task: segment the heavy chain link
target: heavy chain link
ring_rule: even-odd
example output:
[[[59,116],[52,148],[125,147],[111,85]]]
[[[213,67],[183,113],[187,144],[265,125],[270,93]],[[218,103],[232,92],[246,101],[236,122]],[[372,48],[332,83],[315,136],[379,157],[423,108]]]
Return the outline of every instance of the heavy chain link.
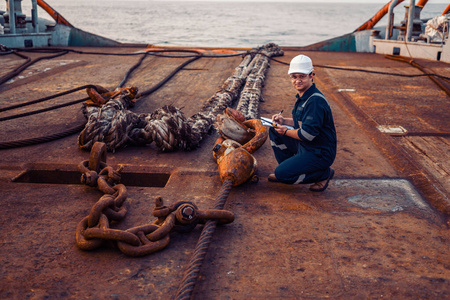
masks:
[[[187,201],[179,201],[169,206],[165,206],[162,197],[155,198],[155,207],[152,213],[157,219],[152,223],[131,228],[126,230],[114,229],[110,228],[111,221],[119,222],[125,218],[127,210],[123,205],[127,197],[127,188],[120,183],[123,167],[119,166],[116,170],[106,164],[106,147],[104,143],[96,142],[92,148],[89,160],[81,162],[78,167],[81,174],[81,181],[85,184],[96,188],[105,194],[92,206],[88,216],[82,219],[76,228],[76,238],[77,246],[83,250],[92,250],[101,247],[105,241],[116,241],[119,249],[125,254],[131,256],[144,256],[160,250],[166,247],[170,240],[169,234],[174,231],[183,232],[190,232],[199,224],[205,224],[207,220],[218,220],[219,224],[227,224],[234,221],[234,214],[230,211],[218,209],[200,210],[194,203]]]

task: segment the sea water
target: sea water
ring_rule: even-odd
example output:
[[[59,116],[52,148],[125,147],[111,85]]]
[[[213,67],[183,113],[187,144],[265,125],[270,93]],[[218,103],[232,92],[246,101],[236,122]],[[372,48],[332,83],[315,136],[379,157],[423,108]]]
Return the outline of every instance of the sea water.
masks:
[[[373,16],[384,4],[362,2],[358,3],[288,2],[279,1],[269,2],[241,1],[173,1],[128,0],[45,0],[74,26],[83,30],[125,43],[143,43],[164,46],[242,47],[253,47],[272,42],[282,46],[304,46],[349,33],[353,31]],[[421,14],[421,18],[431,18],[442,13],[447,4],[443,3],[428,3]],[[404,19],[406,6],[409,1],[405,1],[395,8],[395,19],[397,23]],[[22,4],[23,12],[30,16],[31,1],[23,0]],[[51,19],[43,10],[39,8],[39,17]],[[386,26],[386,16],[376,26]],[[3,0],[0,4],[0,10],[5,9]]]

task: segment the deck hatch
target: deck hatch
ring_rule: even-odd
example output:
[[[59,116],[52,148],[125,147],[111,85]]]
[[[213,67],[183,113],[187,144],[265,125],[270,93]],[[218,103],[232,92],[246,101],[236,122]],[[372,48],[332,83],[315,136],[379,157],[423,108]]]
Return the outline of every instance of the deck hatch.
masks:
[[[81,184],[80,179],[81,173],[77,171],[51,170],[28,170],[23,172],[16,177],[12,179],[13,182],[22,183],[56,184]],[[121,182],[126,186],[153,187],[165,187],[171,175],[170,173],[141,173],[123,172]]]

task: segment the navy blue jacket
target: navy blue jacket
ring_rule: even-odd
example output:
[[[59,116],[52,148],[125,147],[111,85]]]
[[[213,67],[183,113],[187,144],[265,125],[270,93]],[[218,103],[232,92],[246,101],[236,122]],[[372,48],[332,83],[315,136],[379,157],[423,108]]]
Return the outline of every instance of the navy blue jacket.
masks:
[[[332,161],[334,161],[336,155],[337,141],[335,126],[330,106],[323,94],[316,88],[315,83],[300,97],[297,93],[296,97],[297,99],[292,114],[294,122],[294,128],[298,130],[298,135],[301,140],[301,145],[309,151],[312,151],[321,156]]]

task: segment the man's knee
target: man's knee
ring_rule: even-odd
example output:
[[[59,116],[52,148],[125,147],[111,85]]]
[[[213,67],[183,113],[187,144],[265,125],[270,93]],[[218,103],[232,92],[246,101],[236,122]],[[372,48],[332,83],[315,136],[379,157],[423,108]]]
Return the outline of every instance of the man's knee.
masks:
[[[296,172],[294,170],[288,169],[283,166],[279,166],[275,169],[274,173],[276,177],[278,180],[287,184],[301,183],[302,179],[304,179],[305,175],[306,174],[295,174]]]

